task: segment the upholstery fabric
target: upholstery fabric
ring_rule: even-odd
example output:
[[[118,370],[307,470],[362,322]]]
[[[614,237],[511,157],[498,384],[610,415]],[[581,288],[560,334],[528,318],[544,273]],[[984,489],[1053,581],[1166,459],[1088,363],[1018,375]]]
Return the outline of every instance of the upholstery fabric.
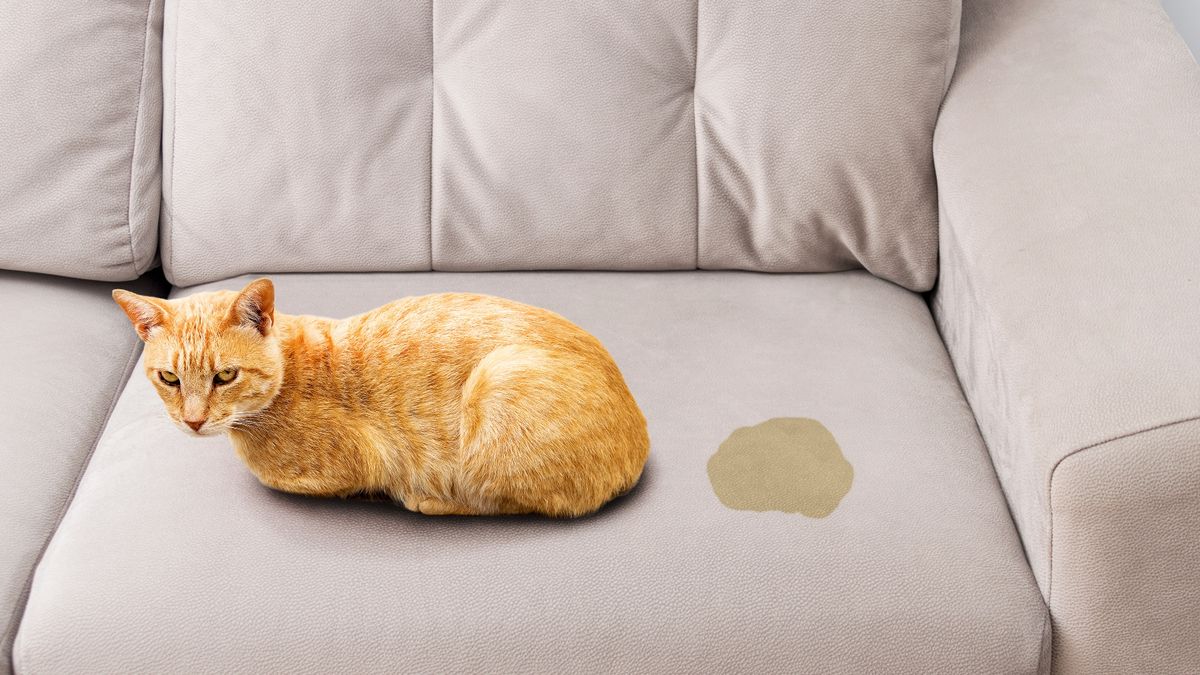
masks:
[[[651,460],[640,487],[592,517],[580,520],[428,517],[389,504],[306,499],[274,493],[258,484],[222,437],[187,438],[168,422],[151,384],[139,375],[129,382],[62,526],[39,567],[15,652],[18,672],[564,672],[1035,672],[1041,665],[1047,617],[973,419],[921,297],[860,271],[826,275],[773,276],[734,272],[277,275],[278,311],[348,316],[404,295],[450,290],[488,292],[551,308],[596,334],[614,355],[650,424]],[[705,463],[734,430],[779,417],[808,417],[831,432],[855,475],[848,493],[826,518],[723,507],[710,486]],[[246,277],[197,288],[240,288]]]
[[[88,3],[0,2],[0,171],[0,268],[100,280],[131,280],[148,270],[155,261],[160,198],[161,60],[162,0],[112,0]]]
[[[470,3],[434,2],[435,98],[433,173],[433,262],[436,269],[471,270],[538,268],[680,269],[696,267],[696,165],[692,83],[695,76],[696,0],[542,2],[535,0],[488,0]]]
[[[696,82],[699,179],[699,265],[705,268],[730,268],[782,272],[824,272],[860,267],[912,289],[927,290],[933,285],[937,267],[936,185],[928,156],[937,113],[957,57],[960,2],[825,2],[700,0],[699,61]]]
[[[1200,660],[1197,619],[1200,608],[1200,502],[1195,498],[1200,472],[1200,383],[1200,277],[1197,273],[1200,225],[1200,71],[1156,1],[1134,0],[1097,4],[1080,0],[972,0],[964,10],[962,55],[936,131],[935,157],[941,194],[941,271],[935,305],[938,322],[990,450],[1037,577],[1055,618],[1055,665],[1062,672],[1172,672],[1195,669]]]
[[[429,0],[347,3],[328,0],[306,3],[302,12],[287,2],[202,2],[179,0],[167,6],[164,54],[164,216],[161,233],[164,271],[175,284],[186,285],[248,271],[314,271],[427,270],[430,266],[429,224],[431,99],[431,32]]]
[[[319,0],[297,14],[278,0],[247,3],[179,1],[167,8],[163,262],[170,280],[183,287],[243,272],[576,269],[665,269],[730,268],[784,273],[864,268],[911,289],[928,290],[936,274],[936,202],[931,153],[933,125],[957,51],[959,0],[757,3],[753,9],[731,0],[584,1],[489,0],[474,2],[345,3]]]
[[[109,295],[114,285],[13,272],[0,272],[0,370],[5,376],[0,392],[0,523],[4,543],[0,548],[0,673],[8,672],[11,646],[34,566],[56,525],[142,345]],[[161,277],[158,282],[148,278],[121,285],[144,294],[163,294],[166,289]]]

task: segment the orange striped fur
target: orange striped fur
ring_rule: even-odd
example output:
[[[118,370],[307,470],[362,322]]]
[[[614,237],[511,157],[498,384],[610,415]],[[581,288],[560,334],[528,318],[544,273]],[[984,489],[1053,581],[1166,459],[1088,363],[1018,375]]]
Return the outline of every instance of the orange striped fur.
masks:
[[[457,293],[405,298],[346,320],[275,313],[273,283],[260,278],[238,293],[226,291],[203,293],[177,300],[164,300],[117,290],[113,294],[145,342],[144,365],[172,420],[186,432],[204,435],[228,432],[237,453],[264,485],[283,491],[318,496],[383,494],[421,513],[474,515],[521,513],[574,516],[590,513],[637,483],[649,451],[646,423],[612,358],[595,338],[557,314],[497,297]]]

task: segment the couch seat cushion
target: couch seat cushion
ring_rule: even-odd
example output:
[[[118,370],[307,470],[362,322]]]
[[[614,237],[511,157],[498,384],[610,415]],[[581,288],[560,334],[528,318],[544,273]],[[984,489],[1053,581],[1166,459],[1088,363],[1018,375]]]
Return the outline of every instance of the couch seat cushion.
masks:
[[[39,568],[17,647],[17,666],[24,672],[110,671],[319,672],[417,671],[664,671],[1033,672],[1043,653],[1046,615],[973,420],[922,298],[861,272],[803,276],[683,272],[304,275],[276,276],[279,311],[347,316],[400,296],[450,290],[488,292],[552,308],[593,332],[610,348],[649,420],[653,453],[640,487],[594,516],[578,520],[427,517],[381,502],[318,500],[278,494],[258,485],[223,438],[189,439],[169,424],[148,381],[131,379],[61,528]],[[824,453],[835,444],[852,470],[849,491],[832,507],[756,511],[727,507],[709,482],[709,459],[734,431],[779,418],[806,418],[763,438],[814,437]],[[714,475],[727,489],[730,462],[719,462]],[[239,288],[247,277],[192,289]],[[834,483],[845,487],[846,468],[835,460]],[[736,456],[750,430],[724,446]]]
[[[31,573],[68,500],[142,345],[110,295],[114,285],[0,270],[0,414],[0,537],[0,673],[7,672],[11,647]],[[144,294],[165,293],[165,282],[145,279],[120,285]]]

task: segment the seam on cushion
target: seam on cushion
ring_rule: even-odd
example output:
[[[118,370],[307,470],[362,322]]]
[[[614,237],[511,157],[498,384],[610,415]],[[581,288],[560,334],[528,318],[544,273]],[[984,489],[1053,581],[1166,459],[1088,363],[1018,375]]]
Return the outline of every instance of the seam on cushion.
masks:
[[[125,364],[124,374],[120,379],[110,398],[107,412],[99,429],[77,472],[71,487],[48,534],[47,534],[28,574],[22,592],[18,595],[17,602],[9,618],[9,623],[0,645],[14,645],[16,635],[30,595],[34,576],[44,557],[52,540],[57,533],[72,503],[97,447],[106,430],[113,411],[119,398],[132,374],[133,367],[141,353],[142,342],[136,339]],[[15,672],[16,654],[15,649],[9,654]],[[26,661],[22,647],[22,662]]]
[[[137,101],[138,101],[133,128],[133,138],[130,151],[129,186],[126,217],[126,223],[129,236],[129,245],[131,257],[131,265],[134,276],[140,276],[143,270],[139,270],[135,248],[133,226],[131,221],[132,205],[134,197],[134,183],[133,179],[140,136],[139,131],[142,126],[144,102],[143,97],[150,38],[150,26],[151,10],[154,0],[147,0],[146,5],[146,10],[144,22],[144,34],[143,53],[138,84]]]
[[[176,218],[174,210],[175,199],[176,173],[175,169],[177,140],[178,81],[179,77],[177,65],[180,48],[180,22],[184,0],[177,0],[172,22],[173,34],[172,77],[172,96],[171,125],[172,133],[170,174],[171,178],[171,185],[170,204],[167,209],[169,220],[168,236],[170,247],[169,261],[171,275],[176,276],[175,258],[176,252]],[[164,33],[166,28],[164,20]]]
[[[1053,502],[1054,494],[1053,489],[1056,472],[1065,460],[1114,442],[1175,426],[1200,421],[1200,414],[1189,417],[1152,425],[1135,431],[1118,434],[1104,440],[1086,445],[1067,453],[1056,461],[1050,472],[1047,483],[1047,489],[1049,497],[1049,520],[1048,556],[1047,606],[1051,604],[1053,587],[1054,509]]]
[[[434,212],[433,207],[434,185],[434,131],[436,116],[436,80],[435,19],[434,0],[430,0],[430,71],[431,89],[429,147],[429,197],[427,205],[429,212],[427,241],[428,245],[428,271],[434,271]]]
[[[957,68],[957,54],[951,56],[951,46],[955,41],[951,39],[957,27],[959,32],[959,45],[961,45],[961,0],[948,0],[949,13],[951,20],[947,27],[945,43],[943,48],[944,56],[943,68],[945,72],[943,84],[943,102],[948,91],[952,76]],[[957,3],[958,11],[953,10]],[[957,14],[957,26],[954,19]],[[955,67],[950,67],[953,61]]]
[[[701,161],[699,155],[699,135],[698,84],[700,10],[701,0],[696,0],[695,11],[693,74],[692,90],[693,106],[693,133],[694,151],[695,223],[694,242],[695,246],[694,269],[700,269],[700,232],[701,228],[700,217],[700,183]]]
[[[950,86],[954,75],[957,71],[961,61],[962,41],[961,33],[962,19],[962,10],[960,1],[958,15],[958,29],[959,37],[958,41],[952,40],[953,31],[955,27],[952,20],[946,34],[946,43],[943,49],[944,53],[944,62],[943,67],[945,71],[942,96],[935,113],[933,133],[931,139],[931,145],[936,145],[937,130],[940,125],[943,110],[950,93]],[[953,55],[954,68],[950,68],[951,56],[951,45],[955,46],[956,51]],[[936,161],[935,163],[935,187],[937,183]],[[952,8],[955,0],[950,0]],[[951,16],[954,17],[954,12],[950,11]]]
[[[1049,602],[1047,599],[1041,630],[1041,637],[1036,668],[1035,672],[1039,675],[1045,672],[1049,672],[1050,663],[1045,663],[1046,657],[1050,656],[1052,662],[1052,636],[1050,640],[1051,646],[1047,646],[1047,631],[1050,627],[1050,615]]]
[[[953,75],[957,70],[961,49],[961,33],[962,15],[961,0],[947,0],[951,19],[947,28],[945,43],[943,49],[944,71],[941,99],[935,111],[929,137],[930,160],[933,167],[933,184],[935,205],[939,208],[937,216],[938,226],[933,264],[934,276],[931,289],[936,287],[941,277],[940,242],[941,235],[940,228],[941,214],[947,209],[941,198],[941,187],[937,169],[936,154],[936,142],[943,109],[948,98],[950,85]],[[951,39],[957,29],[959,36],[958,40]],[[958,4],[958,12],[953,11],[956,3]],[[951,54],[953,45],[955,53]],[[953,60],[954,67],[950,67]],[[957,22],[954,20],[957,13]]]

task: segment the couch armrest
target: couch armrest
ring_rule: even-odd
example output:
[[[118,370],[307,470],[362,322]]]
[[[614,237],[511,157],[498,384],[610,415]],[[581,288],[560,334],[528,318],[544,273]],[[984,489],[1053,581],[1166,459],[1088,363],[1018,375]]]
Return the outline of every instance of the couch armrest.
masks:
[[[1053,618],[1056,672],[1172,672],[1200,667],[1200,69],[1155,0],[965,0],[960,58],[935,134],[935,157],[941,212],[941,270],[933,301],[935,315],[981,429]]]

